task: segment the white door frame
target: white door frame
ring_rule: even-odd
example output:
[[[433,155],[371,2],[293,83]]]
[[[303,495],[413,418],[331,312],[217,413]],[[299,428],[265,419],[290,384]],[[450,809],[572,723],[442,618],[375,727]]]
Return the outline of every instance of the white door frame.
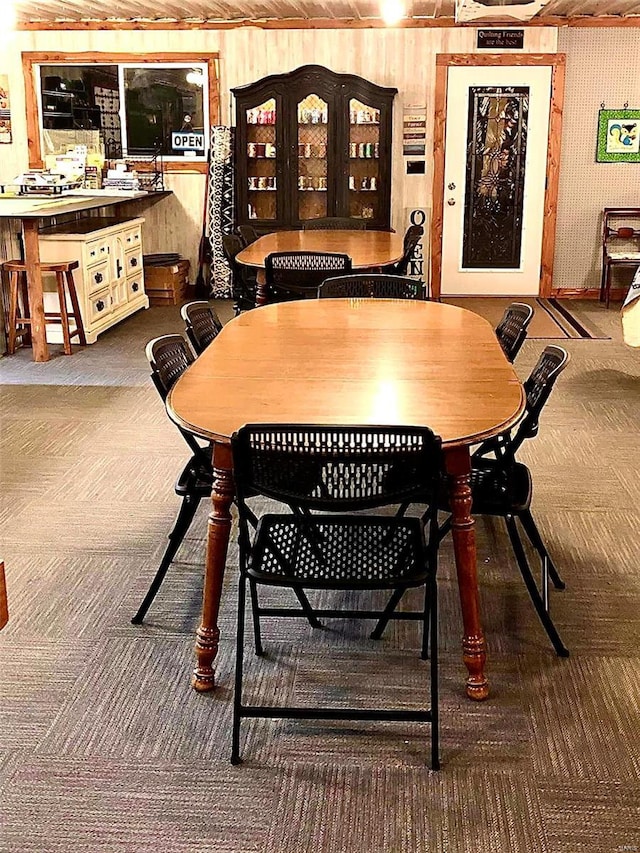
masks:
[[[550,54],[441,54],[436,56],[436,79],[434,133],[434,165],[431,234],[431,286],[433,298],[440,299],[441,289],[445,149],[448,67],[456,66],[551,66],[551,96],[545,194],[539,296],[551,297],[557,206],[558,186],[566,58],[564,54]]]

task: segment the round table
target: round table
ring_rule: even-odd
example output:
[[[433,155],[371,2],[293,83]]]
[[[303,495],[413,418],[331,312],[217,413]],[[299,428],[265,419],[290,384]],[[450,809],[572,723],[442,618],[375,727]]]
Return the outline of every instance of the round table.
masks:
[[[468,671],[467,692],[472,699],[485,699],[489,692],[484,670],[486,653],[478,597],[474,523],[471,515],[470,446],[498,434],[517,422],[525,408],[524,390],[511,364],[507,361],[488,321],[469,311],[440,303],[398,300],[317,299],[272,304],[242,314],[230,321],[207,349],[176,383],[168,398],[168,412],[179,425],[213,442],[214,484],[208,530],[202,621],[197,633],[194,687],[199,690],[212,690],[219,635],[217,623],[231,522],[230,508],[234,494],[230,435],[245,423],[357,424],[430,426],[443,439],[453,519],[452,533],[464,628],[463,659]]]
[[[260,306],[266,304],[267,298],[264,271],[266,257],[275,252],[309,251],[347,254],[351,259],[353,269],[375,269],[399,262],[403,254],[403,235],[386,231],[332,230],[299,230],[274,232],[261,237],[242,250],[236,257],[237,263],[257,268],[257,285],[256,304]]]

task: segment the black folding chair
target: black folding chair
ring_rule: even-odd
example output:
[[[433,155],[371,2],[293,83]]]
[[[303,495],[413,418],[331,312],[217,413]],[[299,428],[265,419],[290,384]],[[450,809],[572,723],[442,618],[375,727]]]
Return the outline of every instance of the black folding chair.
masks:
[[[560,374],[569,362],[569,354],[562,347],[551,345],[546,347],[525,383],[526,405],[525,415],[514,433],[505,433],[493,448],[495,458],[473,454],[471,475],[473,515],[490,515],[504,518],[519,569],[539,618],[557,654],[564,657],[569,655],[550,616],[549,579],[557,589],[564,589],[565,585],[560,576],[539,533],[530,509],[533,487],[531,474],[528,467],[515,458],[524,441],[538,435],[540,415]],[[541,564],[540,587],[536,584],[518,530],[518,520],[540,558]],[[441,527],[441,535],[445,536],[451,527],[451,517]],[[447,510],[449,505],[444,501],[440,508]]]
[[[131,621],[135,624],[142,623],[191,524],[201,500],[211,495],[213,476],[210,444],[202,446],[193,434],[182,428],[177,427],[192,452],[191,457],[176,480],[175,491],[182,501],[174,526],[168,536],[168,543],[157,571],[141,605]],[[183,337],[175,334],[162,336],[148,342],[145,353],[152,370],[151,377],[161,397],[165,402],[170,390],[194,359]]]
[[[529,304],[513,302],[505,311],[502,318],[496,327],[495,332],[499,342],[508,360],[513,363],[527,336],[528,328],[534,313],[533,309]]]
[[[239,517],[239,557],[240,569],[235,690],[231,763],[240,762],[240,721],[246,717],[418,721],[431,722],[431,767],[438,768],[437,632],[437,497],[442,467],[441,441],[427,428],[281,425],[246,425],[231,438]],[[304,590],[363,590],[425,588],[424,608],[419,612],[387,614],[387,618],[415,619],[423,623],[422,658],[431,650],[429,710],[301,707],[245,704],[242,699],[246,587],[248,583],[251,598],[256,655],[263,654],[260,619],[265,616],[292,617],[309,616],[305,609],[261,606],[257,586],[288,587],[306,596]],[[432,508],[425,530],[421,518],[374,514],[370,511],[407,500],[426,501]],[[297,507],[288,513],[264,509],[255,532],[246,499],[258,495]],[[381,619],[385,611],[313,608],[315,617]],[[353,515],[358,510],[369,510],[367,514]]]
[[[222,324],[214,308],[207,301],[196,301],[184,305],[181,309],[181,315],[185,323],[186,334],[196,354],[200,355],[215,338],[222,329]]]
[[[362,219],[343,217],[324,217],[304,221],[302,226],[304,230],[366,230],[366,221]]]
[[[253,226],[246,224],[237,226],[235,230],[236,234],[240,237],[244,248],[257,240],[259,236],[257,232]]]
[[[232,291],[234,302],[234,309],[236,316],[243,311],[255,308],[256,302],[256,276],[248,268],[237,262],[236,257],[244,247],[242,239],[237,235],[224,234],[222,238],[223,253],[232,272]]]
[[[326,279],[318,290],[318,296],[322,298],[386,298],[424,300],[425,296],[423,284],[419,281],[402,276],[392,275],[363,273]]]
[[[338,274],[351,273],[352,263],[350,258],[347,254],[303,251],[279,252],[268,255],[265,260],[265,276],[269,302],[315,297],[317,296],[317,289],[324,280]]]

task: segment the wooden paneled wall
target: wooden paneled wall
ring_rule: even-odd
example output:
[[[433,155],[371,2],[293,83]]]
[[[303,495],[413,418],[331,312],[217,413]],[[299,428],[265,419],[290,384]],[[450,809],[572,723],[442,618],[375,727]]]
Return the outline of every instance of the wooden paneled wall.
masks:
[[[84,51],[162,53],[170,51],[220,52],[221,117],[223,122],[233,123],[229,91],[233,87],[251,82],[268,74],[287,71],[308,63],[324,65],[338,72],[355,73],[383,86],[394,86],[400,91],[394,102],[394,137],[392,195],[392,224],[399,230],[405,227],[405,209],[414,207],[431,208],[432,161],[431,157],[436,54],[475,52],[476,30],[471,28],[272,30],[245,27],[240,29],[192,31],[117,31],[20,32],[16,34],[0,60],[0,73],[9,73],[14,144],[3,147],[0,163],[0,182],[11,179],[27,166],[24,94],[20,57],[21,51]],[[147,222],[144,233],[147,251],[179,250],[195,264],[197,255],[205,177],[194,174],[168,176],[167,184],[176,196],[147,210]],[[427,154],[425,175],[406,175],[402,147],[402,113],[404,105],[427,105]],[[556,52],[557,29],[537,27],[525,29],[525,51],[530,52]]]

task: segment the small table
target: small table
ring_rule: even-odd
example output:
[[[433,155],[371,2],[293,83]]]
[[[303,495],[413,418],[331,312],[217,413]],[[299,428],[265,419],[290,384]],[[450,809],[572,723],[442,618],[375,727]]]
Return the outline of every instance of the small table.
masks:
[[[504,431],[520,419],[525,403],[524,390],[511,364],[506,359],[488,321],[467,310],[430,301],[319,299],[276,303],[242,314],[229,322],[215,340],[177,382],[168,397],[168,414],[181,426],[213,442],[214,481],[208,531],[202,618],[197,634],[193,687],[201,692],[214,688],[214,663],[219,641],[218,616],[231,523],[230,507],[234,496],[230,435],[247,422],[429,426],[442,437],[445,453],[453,518],[453,541],[464,628],[463,659],[468,671],[467,694],[474,699],[486,699],[489,686],[484,674],[486,652],[479,611],[474,523],[471,515],[470,446]]]
[[[351,258],[353,270],[379,268],[399,261],[403,254],[403,236],[394,232],[380,231],[334,230],[299,230],[274,232],[261,237],[241,251],[236,257],[237,263],[258,268],[257,281],[256,305],[261,306],[267,303],[266,281],[264,275],[265,260],[268,255],[277,252],[305,251],[347,254]]]
[[[31,323],[31,331],[34,362],[43,362],[49,360],[49,353],[46,337],[46,331],[39,243],[39,223],[45,219],[118,205],[134,200],[171,194],[167,192],[160,193],[133,192],[126,195],[92,194],[88,189],[85,196],[72,193],[62,197],[36,197],[32,196],[8,197],[0,197],[0,218],[13,218],[21,220]]]

